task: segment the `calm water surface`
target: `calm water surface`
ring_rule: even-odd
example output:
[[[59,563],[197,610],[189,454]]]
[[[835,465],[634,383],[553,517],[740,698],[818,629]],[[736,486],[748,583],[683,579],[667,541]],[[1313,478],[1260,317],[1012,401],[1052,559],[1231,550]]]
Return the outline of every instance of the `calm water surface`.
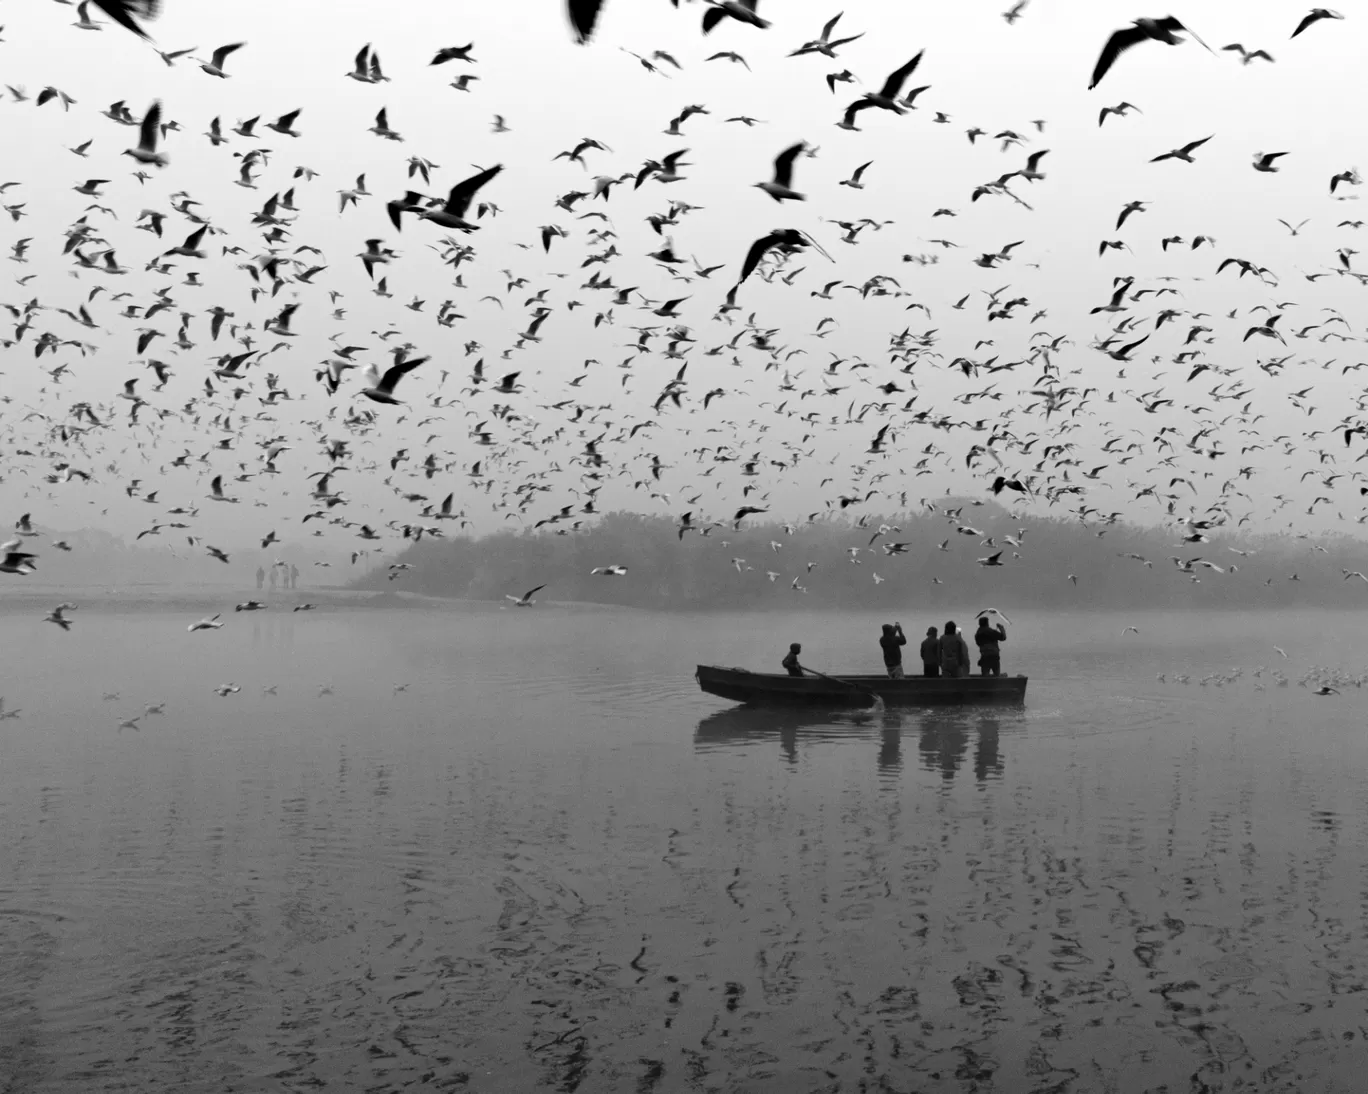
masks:
[[[1003,664],[1032,676],[1026,707],[876,714],[748,712],[700,694],[690,675],[698,660],[769,668],[796,639],[812,666],[834,672],[878,667],[877,620],[861,616],[672,616],[587,609],[332,611],[231,616],[222,632],[187,635],[198,610],[116,615],[88,606],[67,635],[27,614],[0,616],[5,704],[23,713],[0,722],[0,1087],[4,1091],[865,1091],[1359,1091],[1368,1061],[1368,691],[1318,698],[1295,682],[1310,665],[1346,663],[1352,616],[1029,616],[1012,625]],[[117,723],[163,700],[133,731]],[[934,621],[902,613],[910,635]],[[1260,665],[1291,676],[1281,688]]]

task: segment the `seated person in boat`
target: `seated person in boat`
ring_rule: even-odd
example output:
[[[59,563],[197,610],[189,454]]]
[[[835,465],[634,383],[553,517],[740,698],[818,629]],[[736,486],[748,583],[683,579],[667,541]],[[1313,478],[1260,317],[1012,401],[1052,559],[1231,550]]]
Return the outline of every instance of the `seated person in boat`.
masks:
[[[793,677],[803,677],[803,669],[798,660],[798,656],[801,652],[801,643],[792,643],[787,654],[782,661],[782,665],[789,675]]]
[[[936,677],[940,675],[940,651],[938,633],[936,626],[932,626],[927,629],[927,636],[921,644],[920,649],[921,658],[923,663],[923,675],[927,677]]]
[[[941,675],[947,677],[960,677],[967,676],[969,672],[969,654],[967,645],[962,635],[958,633],[956,624],[949,620],[939,641],[940,655]]]
[[[882,634],[879,640],[887,673],[891,679],[901,679],[905,676],[902,666],[902,653],[901,648],[907,641],[903,633],[900,623],[882,625]]]
[[[987,616],[979,618],[974,638],[980,654],[979,665],[983,676],[1001,676],[999,643],[1006,641],[1005,627],[1000,623],[995,626],[990,626]]]

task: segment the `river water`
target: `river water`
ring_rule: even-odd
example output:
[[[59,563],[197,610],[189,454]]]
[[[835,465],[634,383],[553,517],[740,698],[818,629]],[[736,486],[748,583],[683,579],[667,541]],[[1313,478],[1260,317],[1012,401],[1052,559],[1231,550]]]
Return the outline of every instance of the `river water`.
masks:
[[[670,615],[553,606],[230,614],[222,631],[186,634],[198,605],[131,613],[82,608],[69,634],[28,613],[0,616],[7,717],[0,729],[0,1091],[776,1091],[1360,1091],[1368,1054],[1368,727],[1347,615],[1013,615],[1003,667],[1032,677],[1024,708],[854,713],[748,711],[699,693],[691,672],[698,661],[773,669],[791,640],[823,672],[878,670],[878,620],[862,615]],[[1319,696],[1298,681],[1314,666],[1338,666],[1339,694]],[[906,613],[909,636],[934,622]]]

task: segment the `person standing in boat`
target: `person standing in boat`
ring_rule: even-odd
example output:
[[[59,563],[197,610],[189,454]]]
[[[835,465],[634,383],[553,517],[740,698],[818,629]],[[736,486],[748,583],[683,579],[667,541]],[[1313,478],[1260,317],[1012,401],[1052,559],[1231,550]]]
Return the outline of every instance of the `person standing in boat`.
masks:
[[[805,674],[798,660],[798,656],[801,652],[801,643],[792,643],[787,654],[782,661],[782,666],[791,677],[801,677]]]
[[[941,675],[948,677],[960,677],[967,676],[969,671],[969,654],[967,645],[962,635],[958,633],[956,625],[953,621],[947,621],[944,632],[939,640]]]
[[[882,625],[882,634],[879,640],[888,677],[894,679],[901,679],[905,677],[902,665],[902,656],[901,647],[906,645],[907,640],[899,623]]]
[[[979,649],[979,667],[983,676],[1001,676],[999,643],[1006,641],[1005,627],[1000,623],[995,626],[990,626],[988,618],[984,616],[979,618],[974,640]]]
[[[932,626],[927,629],[927,636],[921,644],[920,649],[921,658],[923,663],[923,675],[927,677],[938,677],[940,673],[940,650],[937,627]]]

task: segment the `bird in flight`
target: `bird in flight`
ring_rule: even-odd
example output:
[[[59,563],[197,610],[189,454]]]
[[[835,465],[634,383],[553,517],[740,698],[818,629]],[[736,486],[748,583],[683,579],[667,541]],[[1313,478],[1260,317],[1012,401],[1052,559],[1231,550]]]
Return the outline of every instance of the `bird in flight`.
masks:
[[[1345,18],[1342,14],[1326,8],[1314,8],[1302,18],[1290,36],[1292,38],[1297,37],[1314,24],[1325,19],[1332,19],[1341,20]]]
[[[527,607],[532,605],[536,602],[531,598],[546,585],[544,583],[529,590],[520,596],[514,596],[510,594],[505,594],[505,598],[513,602],[515,606],[522,607]]]
[[[1180,32],[1186,33],[1205,47],[1204,43],[1176,18],[1170,15],[1160,19],[1150,18],[1135,19],[1132,26],[1113,32],[1105,44],[1096,63],[1089,86],[1090,91],[1096,87],[1122,53],[1136,45],[1148,40],[1158,41],[1170,45],[1181,45],[1182,39],[1176,36]]]

